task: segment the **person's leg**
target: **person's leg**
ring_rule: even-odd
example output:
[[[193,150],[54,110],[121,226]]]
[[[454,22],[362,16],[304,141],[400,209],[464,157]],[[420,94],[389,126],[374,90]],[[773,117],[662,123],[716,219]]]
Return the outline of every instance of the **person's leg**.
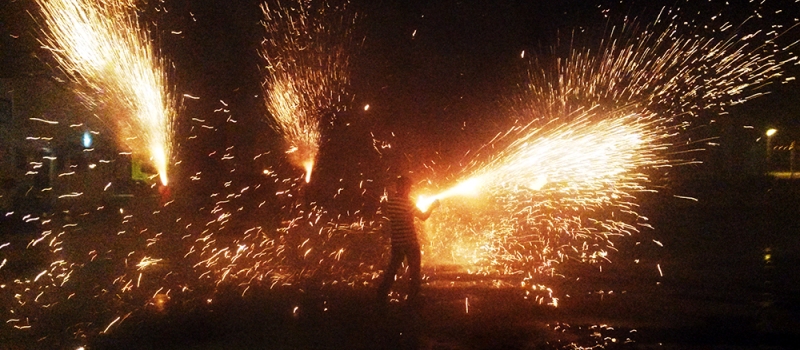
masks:
[[[418,296],[421,285],[421,255],[419,246],[409,247],[406,251],[406,255],[408,260],[410,277],[410,283],[409,300],[414,303],[418,301]]]
[[[401,250],[396,247],[392,247],[391,252],[391,256],[389,264],[384,273],[383,279],[378,289],[378,298],[379,302],[385,302],[387,298],[388,293],[394,281],[396,273],[406,255]]]

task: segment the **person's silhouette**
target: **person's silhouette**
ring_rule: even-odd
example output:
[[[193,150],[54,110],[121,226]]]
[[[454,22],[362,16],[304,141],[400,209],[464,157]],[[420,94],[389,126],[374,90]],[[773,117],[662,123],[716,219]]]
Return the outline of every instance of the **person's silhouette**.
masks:
[[[383,279],[378,289],[378,300],[381,305],[386,305],[388,293],[392,286],[397,271],[403,261],[407,259],[409,267],[410,279],[409,301],[413,303],[417,302],[421,281],[421,274],[420,270],[421,260],[420,248],[414,223],[415,217],[425,221],[434,209],[440,205],[438,200],[434,201],[430,207],[424,212],[418,209],[410,197],[412,183],[410,178],[400,175],[395,182],[395,193],[389,197],[384,206],[383,212],[388,220],[391,233],[391,256],[389,264],[384,273]]]

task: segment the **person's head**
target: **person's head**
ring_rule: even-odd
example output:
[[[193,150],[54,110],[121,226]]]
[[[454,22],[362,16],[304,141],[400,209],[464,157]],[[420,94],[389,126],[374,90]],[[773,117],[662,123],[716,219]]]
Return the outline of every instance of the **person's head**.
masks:
[[[396,177],[395,184],[395,188],[397,193],[403,195],[407,195],[411,192],[412,182],[410,178],[406,176],[401,176]]]

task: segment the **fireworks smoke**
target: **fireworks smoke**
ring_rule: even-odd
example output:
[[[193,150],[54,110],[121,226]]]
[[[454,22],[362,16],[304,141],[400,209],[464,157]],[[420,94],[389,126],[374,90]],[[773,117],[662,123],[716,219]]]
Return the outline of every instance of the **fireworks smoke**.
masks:
[[[101,119],[113,123],[122,144],[135,153],[148,157],[157,171],[163,184],[167,184],[167,169],[171,154],[172,124],[175,104],[167,83],[165,70],[166,62],[155,54],[149,32],[141,27],[138,22],[134,3],[130,1],[62,0],[38,0],[46,29],[45,47],[50,50],[63,71],[78,85],[78,92],[89,107],[97,112]]]

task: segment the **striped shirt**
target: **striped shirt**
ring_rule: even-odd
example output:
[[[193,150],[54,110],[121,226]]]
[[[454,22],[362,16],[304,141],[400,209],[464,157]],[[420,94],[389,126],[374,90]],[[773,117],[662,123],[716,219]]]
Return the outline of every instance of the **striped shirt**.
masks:
[[[408,197],[394,196],[388,199],[385,208],[385,214],[390,223],[391,237],[392,246],[409,246],[418,244],[414,221],[414,217],[422,214]]]

